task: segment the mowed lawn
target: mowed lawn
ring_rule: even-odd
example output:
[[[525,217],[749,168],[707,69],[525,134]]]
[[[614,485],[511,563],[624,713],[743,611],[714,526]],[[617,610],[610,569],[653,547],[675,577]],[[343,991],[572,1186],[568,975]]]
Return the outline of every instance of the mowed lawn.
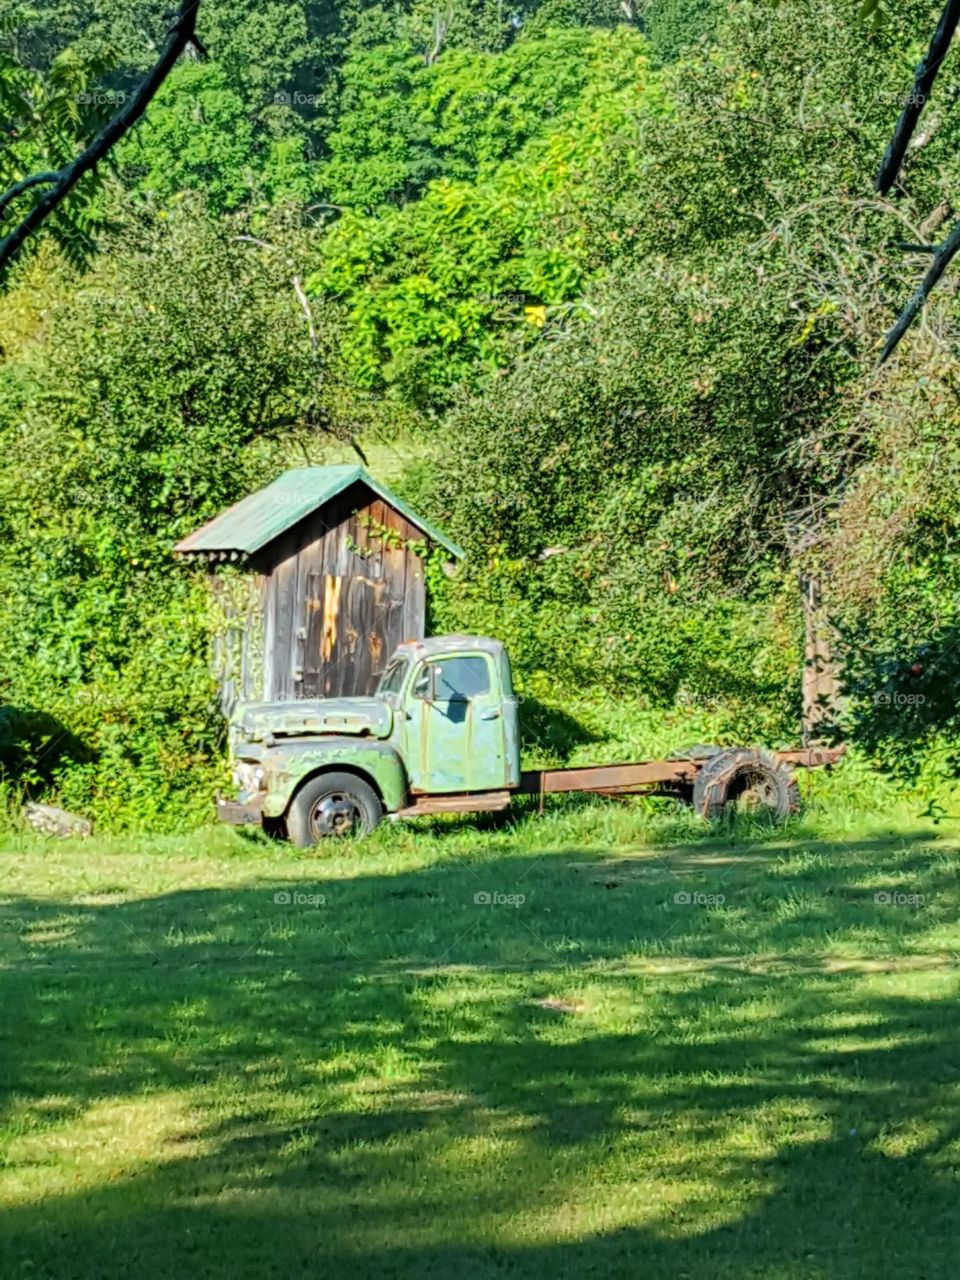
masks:
[[[0,1273],[5,1277],[496,1277],[956,1277],[960,1236],[960,1037],[958,1030],[958,823],[901,819],[831,832],[829,816],[776,833],[651,825],[632,807],[599,804],[505,827],[451,823],[382,833],[319,858],[218,828],[183,838],[11,843],[0,858]]]

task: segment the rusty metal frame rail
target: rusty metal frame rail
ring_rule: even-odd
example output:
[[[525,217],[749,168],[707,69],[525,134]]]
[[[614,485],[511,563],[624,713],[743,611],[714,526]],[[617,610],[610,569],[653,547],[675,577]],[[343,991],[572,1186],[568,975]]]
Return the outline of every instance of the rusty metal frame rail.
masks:
[[[440,795],[418,794],[411,796],[411,803],[397,811],[393,816],[399,818],[471,812],[495,812],[507,809],[513,796],[524,794],[538,797],[540,811],[546,794],[586,792],[611,796],[637,794],[657,794],[689,797],[696,776],[709,757],[700,757],[562,769],[523,771],[517,789]],[[797,768],[830,767],[840,759],[846,748],[842,746],[835,748],[809,748],[772,752],[777,761]]]
[[[809,768],[824,767],[831,768],[845,753],[848,747],[844,744],[837,747],[823,748],[807,748],[777,751],[773,753],[778,762],[785,763],[796,767]]]
[[[671,784],[681,786],[691,784],[700,766],[694,761],[669,760],[664,761],[550,770],[535,770],[522,773],[518,790],[520,794],[553,794],[575,792],[593,792],[605,794],[641,793],[651,788]]]
[[[538,795],[583,792],[612,795],[623,794],[643,794],[663,787],[681,791],[690,786],[707,758],[679,759],[549,770],[533,770],[522,772],[518,793]],[[811,768],[832,765],[844,754],[845,747],[813,748],[772,752],[778,762],[797,767]]]

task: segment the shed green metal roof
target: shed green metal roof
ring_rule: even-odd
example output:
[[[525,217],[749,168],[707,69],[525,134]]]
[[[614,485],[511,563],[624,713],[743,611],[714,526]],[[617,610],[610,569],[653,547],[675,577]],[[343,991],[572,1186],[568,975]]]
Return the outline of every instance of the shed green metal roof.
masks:
[[[360,465],[345,464],[296,468],[284,473],[264,488],[249,495],[175,545],[175,552],[182,555],[227,552],[250,554],[259,550],[341,493],[354,483],[361,482],[380,498],[398,511],[428,538],[459,558],[464,556],[463,550],[444,536],[442,532],[414,512],[390,490]]]

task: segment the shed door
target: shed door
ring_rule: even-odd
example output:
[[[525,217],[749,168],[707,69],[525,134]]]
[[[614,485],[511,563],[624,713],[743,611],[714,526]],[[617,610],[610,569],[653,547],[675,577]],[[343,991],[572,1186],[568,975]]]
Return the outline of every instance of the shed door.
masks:
[[[383,583],[363,577],[311,573],[308,577],[305,626],[301,630],[303,654],[300,662],[302,697],[367,695],[373,692],[387,655],[385,648],[389,611],[382,606]]]

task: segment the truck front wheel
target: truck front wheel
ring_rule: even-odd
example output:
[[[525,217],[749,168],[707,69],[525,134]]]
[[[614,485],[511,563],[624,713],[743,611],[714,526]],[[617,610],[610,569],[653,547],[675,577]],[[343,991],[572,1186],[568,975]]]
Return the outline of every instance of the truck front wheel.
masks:
[[[286,820],[288,838],[296,847],[311,847],[330,837],[362,836],[373,830],[380,821],[383,811],[379,797],[368,783],[352,774],[343,772],[329,772],[317,776],[304,784],[291,801]]]

